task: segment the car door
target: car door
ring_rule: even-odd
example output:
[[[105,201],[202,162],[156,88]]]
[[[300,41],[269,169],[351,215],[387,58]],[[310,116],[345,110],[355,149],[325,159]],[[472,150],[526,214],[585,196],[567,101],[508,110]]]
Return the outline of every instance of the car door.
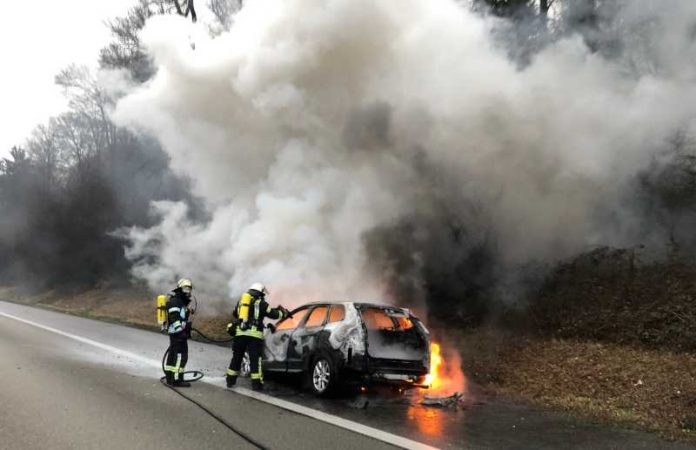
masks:
[[[275,327],[275,332],[271,332],[270,330],[266,330],[264,340],[264,354],[263,358],[264,370],[283,372],[287,371],[287,361],[288,349],[292,334],[303,321],[305,316],[310,308],[307,306],[292,311],[290,316],[278,322]]]
[[[317,305],[312,308],[305,321],[298,326],[292,334],[289,347],[288,346],[287,369],[290,372],[298,372],[303,370],[303,363],[306,359],[315,349],[317,342],[317,336],[323,329],[327,318],[329,307],[328,305]]]

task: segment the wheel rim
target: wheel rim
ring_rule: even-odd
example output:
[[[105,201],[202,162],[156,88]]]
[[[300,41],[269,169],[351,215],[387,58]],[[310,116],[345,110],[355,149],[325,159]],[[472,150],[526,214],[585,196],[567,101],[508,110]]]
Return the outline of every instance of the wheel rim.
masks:
[[[331,375],[330,371],[330,367],[327,361],[322,359],[317,361],[314,367],[313,374],[313,384],[316,391],[320,392],[324,392],[327,388],[329,384]]]

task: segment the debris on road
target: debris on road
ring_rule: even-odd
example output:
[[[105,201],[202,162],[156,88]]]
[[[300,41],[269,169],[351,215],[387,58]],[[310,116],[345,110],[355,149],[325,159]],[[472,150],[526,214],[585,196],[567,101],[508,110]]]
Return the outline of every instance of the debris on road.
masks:
[[[368,398],[364,396],[361,396],[349,403],[349,407],[356,409],[365,409],[369,406],[369,402]]]
[[[427,406],[438,407],[453,408],[457,409],[463,405],[459,404],[463,401],[463,394],[459,392],[455,392],[452,396],[437,397],[425,396],[421,403],[422,405]]]

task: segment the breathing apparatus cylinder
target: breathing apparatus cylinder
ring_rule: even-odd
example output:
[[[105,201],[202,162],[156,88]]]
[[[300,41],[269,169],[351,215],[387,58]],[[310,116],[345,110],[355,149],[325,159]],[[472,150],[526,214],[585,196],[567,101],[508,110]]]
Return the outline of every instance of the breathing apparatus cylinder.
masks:
[[[156,300],[157,308],[157,321],[160,326],[163,331],[166,325],[165,325],[167,314],[166,307],[167,299],[167,295],[158,295]]]
[[[253,301],[253,297],[248,293],[244,293],[240,300],[240,305],[238,313],[238,319],[240,322],[240,328],[245,331],[250,327],[249,319],[251,307]]]

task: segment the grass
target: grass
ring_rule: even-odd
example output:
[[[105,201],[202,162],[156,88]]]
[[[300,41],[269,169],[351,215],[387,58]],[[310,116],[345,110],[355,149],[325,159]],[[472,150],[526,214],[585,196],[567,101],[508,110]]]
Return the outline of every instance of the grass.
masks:
[[[0,299],[6,299],[14,302],[58,311],[69,314],[156,331],[160,330],[159,326],[156,321],[155,298],[144,289],[126,289],[110,290],[96,289],[73,293],[65,293],[50,291],[37,294],[23,293],[14,288],[8,287],[0,287]],[[218,315],[199,315],[194,318],[194,326],[211,338],[223,340],[229,338],[225,328],[229,318]]]
[[[696,418],[696,355],[685,353],[674,353],[662,350],[650,350],[619,345],[573,340],[527,338],[499,333],[490,329],[481,329],[459,336],[466,373],[476,381],[499,393],[532,402],[610,422],[663,433],[666,437],[696,439],[693,427]]]

